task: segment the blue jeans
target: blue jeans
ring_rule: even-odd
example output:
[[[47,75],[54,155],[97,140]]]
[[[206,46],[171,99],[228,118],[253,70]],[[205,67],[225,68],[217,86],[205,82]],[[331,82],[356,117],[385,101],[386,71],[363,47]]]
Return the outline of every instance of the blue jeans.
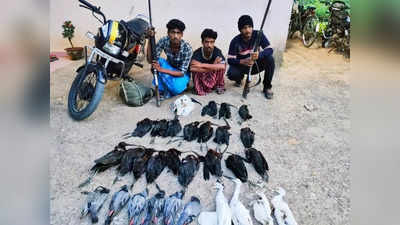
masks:
[[[189,72],[180,77],[175,77],[165,73],[158,72],[158,75],[159,91],[165,96],[163,97],[168,98],[177,95],[181,93],[186,89],[188,84],[190,80],[190,77]],[[158,62],[162,68],[175,71],[179,71],[177,69],[173,67],[168,63],[166,59],[162,58],[159,58]],[[154,79],[153,81],[153,85],[155,85]]]

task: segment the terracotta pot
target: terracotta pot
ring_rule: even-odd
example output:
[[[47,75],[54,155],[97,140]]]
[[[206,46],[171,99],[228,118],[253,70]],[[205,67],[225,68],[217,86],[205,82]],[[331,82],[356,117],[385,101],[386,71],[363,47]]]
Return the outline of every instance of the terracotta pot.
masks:
[[[65,50],[69,56],[70,56],[71,60],[77,60],[83,58],[83,48],[81,47],[75,47],[71,48],[66,48]]]

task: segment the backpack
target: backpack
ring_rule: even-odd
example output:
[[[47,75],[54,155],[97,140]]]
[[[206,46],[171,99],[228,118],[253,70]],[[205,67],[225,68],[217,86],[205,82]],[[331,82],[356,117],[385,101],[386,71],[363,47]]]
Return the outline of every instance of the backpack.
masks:
[[[153,96],[153,90],[150,88],[132,79],[130,80],[123,80],[120,85],[120,96],[125,104],[129,106],[141,106],[148,102]]]

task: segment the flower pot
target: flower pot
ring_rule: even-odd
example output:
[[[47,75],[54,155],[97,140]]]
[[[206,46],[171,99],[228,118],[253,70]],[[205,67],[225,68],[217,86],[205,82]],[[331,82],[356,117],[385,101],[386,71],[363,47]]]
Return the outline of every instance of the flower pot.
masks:
[[[74,47],[72,48],[66,48],[65,50],[69,56],[70,56],[71,60],[78,60],[82,58],[83,58],[83,48],[81,47]]]

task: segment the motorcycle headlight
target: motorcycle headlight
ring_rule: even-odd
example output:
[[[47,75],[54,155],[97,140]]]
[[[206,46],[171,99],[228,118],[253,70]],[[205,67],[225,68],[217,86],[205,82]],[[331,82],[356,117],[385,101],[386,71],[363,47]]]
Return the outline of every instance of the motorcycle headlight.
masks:
[[[108,53],[115,55],[119,54],[120,50],[120,47],[113,45],[108,42],[107,42],[103,47],[104,50]]]
[[[346,20],[349,24],[350,22],[350,18],[351,17],[347,16]]]

